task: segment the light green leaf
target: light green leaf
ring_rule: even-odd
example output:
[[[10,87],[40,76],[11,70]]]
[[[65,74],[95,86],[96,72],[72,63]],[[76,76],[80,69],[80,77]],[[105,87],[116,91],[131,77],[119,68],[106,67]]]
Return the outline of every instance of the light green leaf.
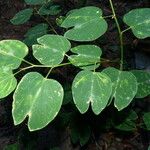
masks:
[[[61,8],[60,5],[57,5],[50,1],[50,2],[43,5],[39,10],[39,14],[42,15],[56,15],[61,12]]]
[[[131,28],[133,33],[137,38],[142,39],[149,37],[150,37],[150,8],[137,8],[139,9],[134,9],[129,12],[126,14],[125,15],[123,19],[126,24]]]
[[[83,69],[87,69],[92,70],[97,69],[95,68],[99,67],[99,64],[95,64],[99,62],[100,62],[100,58],[102,53],[101,49],[98,46],[94,45],[82,45],[75,47],[70,50],[74,53],[77,53],[77,55],[72,55],[69,57],[69,61],[74,65],[79,67]]]
[[[42,128],[43,128],[55,118],[59,111],[61,107],[64,94],[62,86],[56,81],[52,79],[48,79],[44,78],[43,77],[42,75],[36,72],[30,72],[23,77],[18,85],[13,97],[14,99],[13,104],[12,115],[13,113],[14,124],[17,125],[21,123],[28,116],[29,118],[28,123],[28,127],[30,131],[38,130]]]
[[[51,67],[61,63],[63,60],[65,53],[71,48],[71,44],[70,43],[67,39],[62,36],[56,35],[45,35],[41,37],[37,39],[37,40],[39,44],[37,45],[33,45],[33,54],[36,59],[42,64],[51,66]]]
[[[131,71],[135,76],[137,80],[138,84],[138,90],[136,96],[138,98],[143,98],[149,95],[150,95],[150,72],[146,71],[138,70],[135,70]]]
[[[46,34],[47,34],[48,30],[48,25],[44,23],[41,23],[29,29],[25,35],[23,36],[25,37],[24,42],[25,43],[29,46],[30,46],[37,43],[37,38],[38,38]]]
[[[112,89],[112,84],[110,79],[106,74],[97,72],[86,71],[82,71],[78,73],[73,82],[72,89],[73,99],[78,109],[82,114],[86,112],[91,104],[92,109],[95,114],[98,115],[106,106],[111,95]]]
[[[17,69],[20,65],[23,59],[28,53],[28,47],[23,43],[17,40],[4,40],[0,41],[0,66],[6,66],[11,69]]]
[[[46,3],[47,0],[25,0],[25,2],[29,5],[40,5]]]
[[[124,71],[120,71],[114,68],[110,67],[107,68],[102,71],[107,74],[111,79],[113,83],[113,87],[112,98],[114,97],[114,105],[118,110],[119,111],[123,109],[129,105],[135,96],[137,92],[137,81],[135,76],[130,72]]]
[[[71,40],[78,41],[92,41],[98,38],[106,32],[107,28],[107,24],[105,20],[103,19],[102,14],[102,10],[97,7],[89,6],[88,7],[84,7],[80,9],[77,9],[73,11],[68,15],[61,25],[61,27],[66,28],[71,28],[63,35],[67,38]]]
[[[150,112],[146,112],[145,114],[144,112],[143,119],[144,123],[146,126],[147,130],[150,130]]]
[[[17,83],[17,81],[12,72],[9,68],[5,67],[0,67],[0,99],[5,97],[9,95],[16,87]]]
[[[25,9],[20,11],[10,20],[12,24],[17,25],[23,24],[29,20],[33,13],[33,9],[29,8]]]

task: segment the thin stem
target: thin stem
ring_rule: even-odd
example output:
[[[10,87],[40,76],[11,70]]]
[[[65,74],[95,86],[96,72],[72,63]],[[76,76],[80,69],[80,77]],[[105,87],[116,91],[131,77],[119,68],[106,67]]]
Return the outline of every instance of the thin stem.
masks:
[[[22,61],[32,66],[34,66],[34,64],[30,63],[31,62],[24,60],[26,59],[22,59]]]
[[[57,31],[55,29],[51,23],[50,23],[48,19],[41,15],[39,13],[36,7],[34,8],[37,14],[48,23],[54,33],[58,35]]]
[[[32,68],[36,67],[34,65],[32,66],[26,67],[21,69],[15,73],[13,74],[16,75],[21,72],[31,68]]]
[[[49,74],[53,68],[61,67],[62,66],[69,65],[72,63],[68,62],[70,63],[65,63],[53,66],[52,68],[52,66],[44,65],[33,65],[35,64],[32,65],[21,69],[15,73],[13,74],[16,75],[21,72],[31,68],[35,68],[33,67],[38,68],[50,68],[50,72],[48,73],[46,77],[50,76],[49,75]]]
[[[45,78],[49,78],[48,77],[50,74],[53,68],[50,68]]]
[[[107,16],[106,16],[101,17],[105,19],[108,18],[113,18],[113,15],[109,15]]]
[[[126,32],[132,28],[130,27],[122,31],[122,34]]]
[[[112,1],[113,0],[109,0],[109,1],[112,11],[114,17],[114,21],[115,20],[119,35],[120,43],[120,58],[121,56],[120,61],[120,70],[123,70],[123,58],[124,60],[123,56],[124,58],[123,53],[124,52],[123,45],[123,38],[122,34],[123,36],[121,29],[117,18],[116,15]]]
[[[52,70],[53,69],[58,67],[67,66],[65,65],[70,65],[73,63],[69,62],[68,63],[64,63],[53,66],[47,65],[37,65],[30,63],[31,65],[27,67],[21,69],[15,73],[13,74],[16,75],[21,72],[31,68],[50,68],[50,69],[47,75],[46,74],[46,78],[47,78]],[[100,62],[96,62],[95,64],[95,62],[91,62],[91,66],[93,63],[95,65],[99,63],[108,62],[110,63],[117,62],[117,60],[112,61],[107,59],[101,58],[101,61]]]

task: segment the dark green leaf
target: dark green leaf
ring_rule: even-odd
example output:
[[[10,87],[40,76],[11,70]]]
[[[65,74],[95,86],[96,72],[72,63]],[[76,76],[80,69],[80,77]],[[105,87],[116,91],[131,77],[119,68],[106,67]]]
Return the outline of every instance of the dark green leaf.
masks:
[[[42,6],[39,10],[39,14],[42,15],[56,15],[61,12],[61,8],[60,5],[56,5],[52,2],[48,3],[47,3]]]
[[[37,38],[38,38],[46,34],[47,34],[48,29],[48,25],[44,23],[40,23],[42,24],[39,24],[29,29],[28,32],[23,36],[25,36],[24,43],[25,43],[29,46],[30,46],[37,43]]]
[[[143,120],[147,128],[147,130],[150,130],[150,112],[146,112],[145,114],[144,112],[143,119]]]
[[[46,3],[47,0],[25,0],[25,2],[29,5],[40,5]],[[50,1],[52,0],[48,0]]]
[[[29,8],[27,9],[25,9],[20,11],[10,20],[12,24],[17,25],[23,24],[29,20],[33,13],[33,9]]]

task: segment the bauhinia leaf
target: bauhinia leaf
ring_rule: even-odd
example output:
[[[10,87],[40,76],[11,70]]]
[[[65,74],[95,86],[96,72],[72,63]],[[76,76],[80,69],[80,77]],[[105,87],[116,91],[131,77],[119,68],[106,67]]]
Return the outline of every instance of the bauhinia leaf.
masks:
[[[97,72],[86,71],[82,71],[78,73],[73,82],[72,89],[73,99],[78,109],[82,114],[86,112],[91,104],[92,109],[95,114],[98,115],[106,106],[111,95],[112,89],[112,83],[110,79],[106,74]]]
[[[55,35],[45,35],[41,37],[37,39],[37,40],[39,44],[35,45],[33,45],[33,54],[37,60],[41,63],[45,65],[53,66],[58,64],[62,62],[65,54],[71,47],[71,45],[69,41],[65,38],[63,36]]]
[[[126,14],[125,15],[123,19],[126,24],[131,28],[134,35],[138,38],[143,39],[149,37],[150,37],[150,14],[149,16],[150,12],[150,8],[137,8],[139,9],[134,9],[129,12]]]
[[[114,105],[118,110],[119,111],[123,109],[129,105],[135,96],[137,92],[137,81],[135,76],[130,72],[125,71],[121,71],[117,69],[110,67],[109,67],[105,69],[104,68],[103,72],[108,75],[111,79],[113,83],[113,87],[112,98],[114,97]]]
[[[17,25],[23,24],[29,20],[33,13],[33,9],[32,8],[28,8],[20,11],[10,20],[12,24]]]
[[[1,99],[7,96],[16,88],[17,82],[17,81],[12,72],[9,68],[5,67],[0,67],[0,99]]]
[[[28,126],[30,131],[38,130],[44,127],[54,119],[58,113],[61,107],[64,93],[63,90],[62,86],[56,81],[52,79],[47,79],[45,78],[40,74],[36,72],[30,72],[23,77],[18,85],[13,97],[14,99],[13,104],[12,115],[13,113],[14,124],[17,125],[21,123],[28,115],[29,119],[28,122]]]
[[[46,34],[47,34],[48,30],[48,24],[42,23],[39,24],[29,29],[28,32],[23,36],[25,37],[24,42],[25,43],[30,46],[34,44],[37,44],[37,38],[38,38]]]
[[[138,98],[143,98],[149,95],[150,95],[150,72],[141,70],[134,70],[132,71],[131,71],[135,76],[137,80],[138,84],[138,90],[136,96]]]
[[[70,50],[74,53],[77,53],[77,55],[72,55],[69,57],[69,61],[74,65],[79,67],[83,69],[87,69],[92,70],[97,69],[95,68],[99,67],[99,64],[96,64],[100,62],[100,57],[102,53],[101,49],[98,46],[94,45],[81,45],[76,47],[75,47]]]
[[[17,69],[20,65],[23,59],[28,53],[28,48],[25,44],[20,41],[16,40],[4,40],[0,41],[0,66],[4,66],[9,68],[12,69]]]
[[[102,10],[97,7],[91,6],[87,6],[89,7],[84,7],[80,9],[77,9],[71,12],[62,23],[61,26],[61,27],[66,28],[71,28],[63,35],[67,38],[71,40],[78,41],[92,41],[98,38],[106,32],[107,28],[107,24],[105,20],[103,19],[102,14]]]

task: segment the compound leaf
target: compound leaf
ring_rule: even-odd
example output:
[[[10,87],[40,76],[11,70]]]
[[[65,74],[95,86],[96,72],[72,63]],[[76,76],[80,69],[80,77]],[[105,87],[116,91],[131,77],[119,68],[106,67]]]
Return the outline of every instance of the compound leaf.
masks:
[[[107,28],[107,24],[105,20],[103,19],[102,14],[102,10],[97,7],[89,6],[88,7],[84,7],[80,9],[77,9],[71,12],[62,23],[61,26],[61,27],[66,28],[71,28],[63,35],[67,38],[71,40],[78,41],[92,41],[98,38],[106,32]]]
[[[62,36],[56,35],[45,35],[41,37],[37,39],[37,40],[39,44],[35,45],[33,45],[33,54],[36,59],[42,64],[52,66],[56,65],[62,62],[65,54],[71,48],[71,44],[70,43],[67,39]]]
[[[13,113],[14,124],[17,125],[21,123],[28,115],[29,119],[28,122],[28,126],[30,131],[38,130],[44,127],[54,119],[58,113],[61,107],[64,93],[63,90],[62,86],[56,80],[43,78],[44,77],[40,74],[36,72],[30,72],[23,77],[18,85],[13,97],[14,99],[13,104],[12,115]]]
[[[119,111],[123,109],[129,105],[135,96],[137,92],[137,81],[135,76],[130,72],[125,71],[121,71],[117,69],[110,67],[107,68],[102,71],[109,76],[113,83],[113,87],[112,98],[114,97],[114,105],[118,110]]]
[[[38,38],[46,34],[47,34],[48,30],[48,25],[44,23],[41,23],[29,29],[28,32],[23,36],[25,37],[24,42],[25,43],[29,46],[30,46],[37,43],[37,38]]]
[[[47,0],[25,0],[25,2],[29,5],[40,5],[46,3]]]
[[[95,68],[99,67],[99,64],[96,63],[100,62],[100,57],[102,53],[101,49],[98,46],[94,45],[81,45],[76,47],[75,47],[70,50],[74,53],[77,53],[77,55],[72,55],[69,57],[69,61],[74,65],[79,67],[83,69],[87,69],[92,70],[97,69]]]
[[[32,8],[28,8],[20,11],[10,20],[12,24],[17,25],[23,24],[29,20],[33,13],[33,9]]]
[[[5,97],[9,95],[16,87],[17,83],[17,81],[12,72],[12,70],[11,70],[7,67],[1,67],[0,70],[0,99]]]
[[[134,9],[129,12],[126,14],[125,15],[123,19],[126,24],[131,28],[133,33],[137,38],[142,39],[149,37],[150,37],[150,14],[149,16],[150,12],[150,8],[140,8],[138,9]]]
[[[82,71],[78,73],[73,82],[72,89],[73,99],[78,109],[82,114],[86,112],[88,109],[91,102],[91,105],[93,112],[97,115],[105,108],[111,95],[112,89],[112,84],[110,79],[106,74],[97,72],[86,71]]]
[[[11,69],[17,69],[20,65],[22,61],[22,59],[26,56],[28,52],[28,48],[25,44],[20,41],[16,40],[3,40],[1,41],[0,42],[0,66],[6,66]]]
[[[150,95],[150,72],[141,70],[134,70],[132,71],[131,71],[135,76],[137,80],[138,84],[138,90],[136,96],[138,98],[143,98],[149,95]]]

